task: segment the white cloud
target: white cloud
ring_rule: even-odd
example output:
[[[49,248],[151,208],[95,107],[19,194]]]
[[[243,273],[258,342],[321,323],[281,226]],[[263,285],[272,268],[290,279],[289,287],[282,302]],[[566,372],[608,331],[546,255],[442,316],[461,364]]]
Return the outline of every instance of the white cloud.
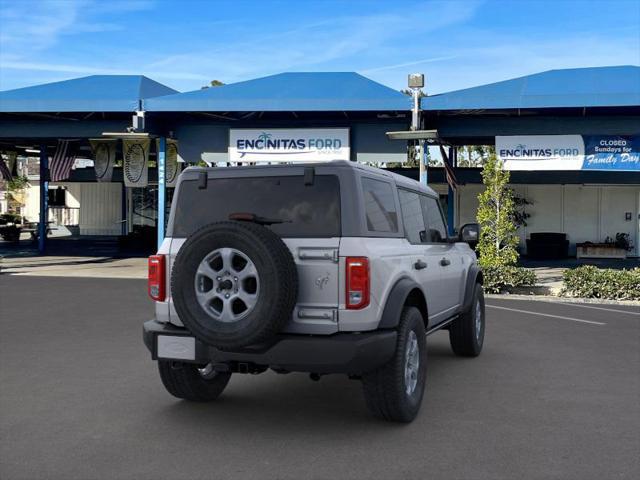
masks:
[[[448,51],[459,56],[465,60],[457,63],[454,68],[437,64],[432,65],[427,71],[428,76],[427,91],[431,94],[471,87],[541,72],[546,70],[617,65],[640,64],[640,30],[627,35],[614,38],[609,35],[593,33],[589,36],[561,33],[545,38],[520,38],[489,33],[482,35],[476,35],[478,46],[467,48],[453,48]]]
[[[67,73],[74,73],[88,75],[137,75],[141,74],[140,70],[121,68],[95,67],[83,65],[73,65],[48,63],[12,61],[3,62],[2,67],[7,69]],[[208,79],[208,76],[186,72],[156,71],[146,71],[145,74],[156,77],[161,76],[167,78],[185,80],[195,80],[200,81]]]
[[[122,13],[151,8],[153,3],[145,1],[109,1],[87,0],[42,0],[37,2],[27,1],[0,4],[0,21],[2,25],[0,32],[0,60],[4,57],[17,57],[28,58],[42,51],[55,46],[63,36],[68,36],[108,31],[122,30],[122,25],[98,20],[108,13]]]
[[[451,60],[459,57],[456,55],[447,55],[449,56],[444,56],[428,58],[419,60],[396,64],[382,66],[359,71],[364,74],[368,74],[388,70],[394,70],[408,67],[413,66],[421,65],[426,63],[430,63]]]
[[[417,2],[407,9],[390,2],[382,8],[363,9],[359,16],[339,15],[306,23],[293,19],[279,20],[276,15],[267,22],[251,17],[236,21],[223,18],[207,21],[205,17],[197,26],[166,24],[166,30],[151,31],[153,43],[126,43],[134,36],[119,34],[102,43],[91,33],[113,31],[126,27],[119,15],[136,22],[142,17],[127,14],[152,8],[154,4],[148,1],[108,1],[86,0],[71,1],[47,0],[34,9],[31,2],[0,3],[0,89],[89,74],[143,74],[183,90],[197,89],[215,77],[227,83],[287,71],[342,70],[359,71],[380,82],[399,89],[404,88],[408,70],[423,70],[427,77],[427,92],[435,93],[479,85],[555,68],[640,63],[640,32],[638,27],[616,27],[609,30],[570,30],[534,35],[509,35],[491,23],[472,22],[481,5],[477,2]],[[94,43],[83,45],[85,39]]]
[[[471,18],[478,7],[478,2],[455,2],[435,3],[417,4],[411,13],[398,9],[385,13],[351,16],[334,17],[330,20],[304,24],[293,28],[278,30],[279,25],[273,25],[276,32],[256,38],[245,34],[249,28],[245,25],[240,25],[237,30],[238,35],[225,39],[221,46],[205,46],[182,53],[159,57],[148,64],[148,68],[205,73],[209,71],[209,77],[232,82],[285,71],[335,69],[335,64],[345,64],[343,70],[376,71],[398,68],[403,65],[379,65],[379,57],[385,54],[389,43],[416,42],[425,35],[452,25],[462,23]],[[443,60],[441,56],[408,63],[415,64]],[[429,21],[413,22],[411,18],[429,18]],[[248,38],[241,41],[234,41],[234,38]],[[395,50],[390,58],[397,58]],[[372,65],[372,57],[378,63]]]

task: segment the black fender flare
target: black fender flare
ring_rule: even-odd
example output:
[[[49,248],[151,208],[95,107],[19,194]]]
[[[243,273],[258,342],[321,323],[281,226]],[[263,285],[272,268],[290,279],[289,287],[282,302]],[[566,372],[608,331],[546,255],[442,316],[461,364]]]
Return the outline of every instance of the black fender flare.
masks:
[[[475,285],[477,283],[482,284],[483,279],[482,276],[482,270],[477,264],[473,264],[469,269],[466,280],[464,300],[462,305],[461,312],[467,312],[471,307]]]
[[[391,290],[387,298],[383,312],[378,327],[380,329],[389,329],[397,327],[402,309],[406,303],[411,292],[416,289],[420,291],[424,300],[424,294],[420,285],[411,279],[406,277],[398,280]],[[424,318],[426,328],[428,321],[426,309],[426,298],[422,307],[418,306]]]

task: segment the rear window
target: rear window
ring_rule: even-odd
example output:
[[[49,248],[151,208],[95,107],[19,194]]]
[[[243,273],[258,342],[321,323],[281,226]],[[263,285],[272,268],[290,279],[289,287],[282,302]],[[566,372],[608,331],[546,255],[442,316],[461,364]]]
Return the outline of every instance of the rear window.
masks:
[[[231,213],[250,213],[264,218],[281,220],[284,222],[266,226],[282,237],[333,237],[340,236],[340,201],[339,178],[334,175],[316,175],[312,185],[305,185],[303,176],[209,179],[207,189],[199,189],[197,180],[189,180],[181,183],[175,210],[172,236],[177,237],[186,237],[202,226],[213,222],[228,220]]]

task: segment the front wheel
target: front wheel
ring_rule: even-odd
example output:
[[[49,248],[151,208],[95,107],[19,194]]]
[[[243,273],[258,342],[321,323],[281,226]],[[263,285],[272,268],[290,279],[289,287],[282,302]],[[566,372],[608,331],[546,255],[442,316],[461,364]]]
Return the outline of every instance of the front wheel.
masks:
[[[230,378],[231,373],[216,372],[210,364],[203,367],[189,363],[160,360],[158,364],[159,371],[162,382],[168,392],[175,397],[191,401],[205,402],[215,400],[224,390]]]
[[[392,359],[386,364],[380,368],[363,376],[363,385],[366,404],[373,415],[387,420],[401,422],[411,422],[419,412],[425,387],[427,354],[426,349],[426,336],[422,314],[416,307],[404,307],[402,311],[398,331],[396,351]]]
[[[449,331],[450,344],[454,353],[459,356],[476,357],[481,353],[483,347],[485,331],[485,304],[482,285],[476,283],[470,308],[456,319],[451,325]]]

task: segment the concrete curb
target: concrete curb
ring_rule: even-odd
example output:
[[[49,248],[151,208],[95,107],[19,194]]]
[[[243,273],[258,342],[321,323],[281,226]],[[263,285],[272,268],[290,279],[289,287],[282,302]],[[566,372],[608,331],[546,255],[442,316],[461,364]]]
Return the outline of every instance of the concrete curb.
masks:
[[[485,294],[485,298],[502,299],[511,299],[520,300],[539,301],[555,303],[580,303],[604,305],[639,306],[640,306],[640,301],[626,300],[613,300],[593,298],[560,297],[556,296],[539,294]]]

